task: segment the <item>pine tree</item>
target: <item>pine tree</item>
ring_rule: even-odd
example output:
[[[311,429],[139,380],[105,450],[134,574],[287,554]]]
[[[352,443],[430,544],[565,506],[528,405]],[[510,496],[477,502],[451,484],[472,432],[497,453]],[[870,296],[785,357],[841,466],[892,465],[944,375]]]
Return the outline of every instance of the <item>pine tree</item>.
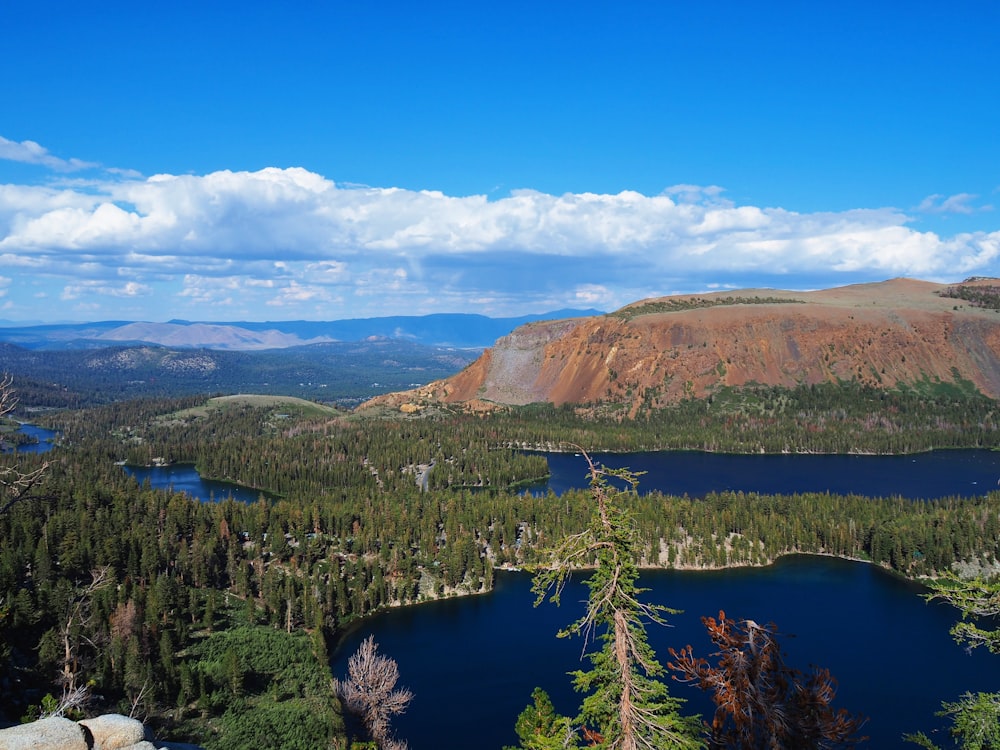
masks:
[[[1000,579],[986,580],[981,579],[963,580],[953,577],[948,577],[936,583],[927,599],[942,599],[957,607],[962,612],[962,619],[950,630],[956,641],[970,649],[983,645],[993,654],[1000,653],[1000,629],[983,627],[989,621],[995,621],[1000,615]],[[957,702],[944,702],[938,716],[951,717],[950,735],[953,741],[949,746],[969,750],[1000,750],[1000,692],[986,693],[967,692]],[[906,735],[906,739],[929,750],[940,750],[925,733]]]
[[[579,747],[576,734],[570,718],[557,714],[548,693],[541,688],[536,687],[532,693],[533,704],[528,706],[519,716],[515,726],[515,730],[520,740],[520,747],[524,750],[566,750]],[[518,750],[512,747],[504,750]]]
[[[587,456],[590,473],[590,492],[593,503],[591,522],[583,532],[567,537],[551,550],[547,564],[536,573],[533,586],[539,604],[546,596],[556,603],[572,571],[584,566],[595,566],[587,582],[590,594],[583,616],[559,633],[560,637],[575,635],[601,643],[600,649],[589,653],[590,668],[572,672],[575,689],[585,694],[575,724],[586,745],[611,750],[637,750],[641,748],[701,748],[698,719],[680,715],[681,700],[670,695],[666,684],[660,679],[665,673],[647,639],[646,622],[665,624],[665,615],[678,613],[665,606],[641,602],[639,597],[645,590],[638,587],[638,556],[642,550],[628,506],[637,497],[638,476],[627,470],[599,467]]]

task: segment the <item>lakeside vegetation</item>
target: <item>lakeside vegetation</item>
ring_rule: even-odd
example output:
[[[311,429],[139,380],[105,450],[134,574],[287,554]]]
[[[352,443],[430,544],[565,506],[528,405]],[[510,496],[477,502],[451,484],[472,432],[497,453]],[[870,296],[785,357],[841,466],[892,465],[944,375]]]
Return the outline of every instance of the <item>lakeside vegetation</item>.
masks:
[[[591,451],[684,448],[753,452],[907,452],[946,447],[997,448],[996,401],[930,382],[925,389],[888,393],[855,386],[729,391],[645,416],[633,423],[583,410],[538,405],[477,416],[443,408],[418,418],[400,414],[367,417],[302,401],[187,398],[125,401],[85,410],[49,413],[43,423],[63,436],[54,454],[1,456],[28,471],[50,462],[37,495],[0,513],[1,681],[5,695],[4,718],[14,722],[58,687],[57,677],[69,668],[80,681],[93,681],[101,705],[128,713],[137,709],[162,737],[174,736],[212,748],[236,747],[294,724],[282,747],[327,747],[344,733],[338,702],[319,685],[328,676],[325,644],[352,623],[382,608],[489,589],[498,566],[532,566],[548,543],[585,529],[593,509],[587,490],[537,496],[516,491],[517,484],[547,474],[544,456],[523,454],[522,448],[557,449],[569,442]],[[651,492],[636,495],[631,510],[641,565],[695,568],[765,564],[786,553],[809,552],[864,559],[912,577],[937,574],[959,563],[985,568],[1000,557],[1000,492],[974,499],[944,498],[926,502],[813,493],[774,496],[726,492],[695,500]],[[233,481],[281,496],[276,501],[199,503],[185,496],[135,484],[115,462],[148,463],[193,461],[204,477]],[[294,675],[255,660],[257,653],[315,665],[321,673]],[[103,571],[109,584],[87,594],[94,571]],[[425,490],[418,483],[419,468],[433,464]],[[295,718],[307,706],[312,722]],[[67,667],[65,644],[74,654]]]

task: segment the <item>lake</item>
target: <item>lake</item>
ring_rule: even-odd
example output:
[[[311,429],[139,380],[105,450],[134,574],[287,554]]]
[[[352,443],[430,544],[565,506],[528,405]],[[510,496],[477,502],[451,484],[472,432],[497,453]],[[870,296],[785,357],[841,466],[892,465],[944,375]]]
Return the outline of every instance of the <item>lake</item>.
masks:
[[[981,650],[968,654],[948,636],[957,612],[943,603],[928,604],[919,596],[923,588],[867,564],[810,556],[792,556],[766,568],[698,572],[658,571],[645,573],[641,584],[650,587],[649,600],[685,610],[670,619],[672,627],[650,629],[650,639],[662,664],[668,661],[667,647],[695,646],[697,655],[708,656],[712,649],[699,618],[725,610],[730,617],[778,623],[788,664],[805,672],[813,664],[830,669],[841,685],[834,706],[870,716],[864,731],[873,750],[916,747],[902,742],[901,734],[940,726],[933,715],[942,700],[955,700],[964,692],[997,690],[1000,659]],[[579,702],[565,673],[580,667],[581,641],[555,638],[556,631],[574,620],[587,593],[579,580],[567,591],[562,608],[547,603],[534,609],[528,575],[499,572],[494,592],[398,609],[367,619],[346,635],[331,656],[335,676],[345,675],[347,658],[367,635],[374,634],[382,652],[399,662],[401,683],[416,693],[410,708],[394,725],[413,750],[496,749],[517,743],[513,725],[535,686],[545,687],[562,713],[573,714]],[[960,449],[904,456],[751,456],[693,453],[597,454],[595,461],[645,472],[639,488],[695,497],[719,490],[773,493],[816,491],[919,498],[978,495],[995,488],[1000,471],[1000,453]],[[254,502],[260,493],[200,479],[193,465],[127,469],[136,479],[206,500],[227,496]],[[549,454],[552,476],[544,488],[558,492],[587,485],[586,463],[582,455]],[[671,694],[688,699],[687,712],[711,715],[711,702],[695,688],[674,683]]]
[[[914,499],[978,496],[1000,488],[1000,452],[984,450],[943,450],[900,456],[802,454],[748,455],[686,451],[669,452],[599,453],[592,456],[594,461],[612,468],[626,467],[635,472],[646,472],[639,479],[639,491],[657,490],[676,496],[702,497],[708,493],[730,490],[768,494],[788,494],[810,492],[824,492],[882,497],[899,496]],[[548,481],[532,487],[532,492],[552,490],[558,495],[570,488],[586,488],[589,484],[586,459],[577,453],[545,454],[552,474]]]
[[[254,503],[262,496],[267,499],[268,495],[258,490],[227,482],[202,479],[193,464],[174,464],[166,466],[152,466],[146,467],[124,466],[124,470],[137,481],[140,485],[148,481],[153,488],[182,492],[197,500],[207,502],[231,498],[239,502]]]
[[[682,451],[678,452],[600,453],[592,455],[595,462],[614,468],[626,467],[635,472],[645,472],[640,478],[639,491],[657,490],[677,496],[701,497],[710,492],[732,490],[770,494],[790,494],[800,492],[826,492],[881,497],[898,496],[914,499],[977,496],[999,488],[1000,452],[983,450],[947,450],[900,456],[836,455],[744,455]],[[171,489],[203,501],[228,497],[244,502],[256,502],[262,492],[230,483],[202,479],[192,464],[179,464],[162,467],[125,467],[140,484],[148,479],[154,488]],[[531,486],[530,491],[562,493],[572,488],[586,488],[589,482],[586,459],[580,455],[557,453],[546,455],[552,476],[545,482]],[[48,442],[29,447],[47,449]]]
[[[965,691],[995,691],[1000,658],[978,650],[969,655],[952,641],[948,633],[956,611],[942,603],[928,604],[919,595],[922,588],[870,565],[817,556],[793,556],[766,568],[697,572],[659,571],[644,573],[641,584],[649,587],[648,600],[685,610],[670,618],[671,628],[650,627],[650,641],[662,663],[669,661],[668,647],[694,646],[696,655],[707,656],[713,651],[699,618],[725,610],[728,616],[778,624],[788,665],[806,672],[812,664],[830,669],[840,685],[834,706],[871,717],[864,730],[872,749],[915,747],[901,741],[902,733],[935,728],[941,700],[954,700]],[[346,636],[331,657],[335,676],[345,676],[347,659],[367,635],[374,635],[381,652],[399,663],[400,683],[416,694],[407,712],[395,720],[396,733],[414,750],[498,749],[517,742],[513,724],[537,685],[546,689],[561,712],[572,715],[580,702],[565,673],[581,667],[581,640],[555,638],[557,630],[575,620],[587,595],[581,577],[565,592],[561,608],[546,602],[534,609],[528,574],[498,573],[493,593],[396,609],[368,619]],[[671,694],[688,700],[684,711],[710,717],[712,708],[706,696],[694,687],[672,683]]]
[[[148,481],[153,488],[185,493],[194,499],[205,502],[229,498],[246,503],[256,502],[261,496],[270,497],[267,493],[232,483],[202,479],[193,464],[175,464],[167,466],[137,467],[125,466],[124,470],[140,484]],[[20,432],[35,438],[39,442],[17,447],[20,453],[44,453],[52,449],[57,432],[26,423],[22,423],[19,428]]]
[[[18,430],[23,434],[36,439],[38,442],[17,446],[15,450],[20,453],[45,453],[52,449],[57,433],[54,431],[38,427],[34,425],[26,423],[21,423]]]

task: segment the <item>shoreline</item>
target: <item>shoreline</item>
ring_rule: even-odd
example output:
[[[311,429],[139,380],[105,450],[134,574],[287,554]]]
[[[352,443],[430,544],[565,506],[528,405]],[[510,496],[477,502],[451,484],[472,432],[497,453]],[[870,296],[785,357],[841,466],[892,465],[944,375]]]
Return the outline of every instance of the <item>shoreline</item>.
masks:
[[[891,568],[868,559],[823,552],[792,551],[781,554],[765,563],[753,563],[703,566],[681,565],[639,565],[640,577],[643,573],[665,571],[674,571],[687,574],[707,573],[745,569],[761,570],[778,564],[781,560],[791,557],[818,557],[835,559],[847,562],[872,566],[887,575],[927,588],[926,581],[933,581],[939,578],[930,576],[911,577]],[[344,627],[330,633],[329,638],[333,640],[335,646],[330,652],[331,658],[346,637],[361,627],[364,622],[383,613],[409,607],[415,607],[432,604],[452,599],[486,595],[494,592],[495,585],[475,591],[463,591],[452,589],[441,596],[433,595],[418,601],[391,603],[353,620]],[[517,574],[535,576],[528,567],[505,567],[494,568],[494,579],[497,574]],[[595,569],[592,567],[580,567],[573,570],[584,574]]]

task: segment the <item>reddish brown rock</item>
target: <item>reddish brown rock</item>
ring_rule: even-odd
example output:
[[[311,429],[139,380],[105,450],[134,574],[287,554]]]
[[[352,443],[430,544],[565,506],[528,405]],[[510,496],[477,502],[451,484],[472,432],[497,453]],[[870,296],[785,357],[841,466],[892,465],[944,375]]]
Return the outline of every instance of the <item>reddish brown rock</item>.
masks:
[[[951,286],[907,279],[809,292],[747,290],[643,300],[607,316],[527,324],[501,339],[461,373],[413,391],[388,395],[368,403],[409,409],[436,402],[481,409],[501,404],[520,405],[535,402],[588,404],[621,402],[633,413],[639,407],[671,404],[687,396],[703,397],[724,386],[741,386],[754,383],[792,387],[800,384],[851,381],[887,388],[916,383],[968,381],[989,397],[1000,398],[1000,312],[945,295]],[[998,286],[999,281],[992,279],[966,282],[970,286]]]

